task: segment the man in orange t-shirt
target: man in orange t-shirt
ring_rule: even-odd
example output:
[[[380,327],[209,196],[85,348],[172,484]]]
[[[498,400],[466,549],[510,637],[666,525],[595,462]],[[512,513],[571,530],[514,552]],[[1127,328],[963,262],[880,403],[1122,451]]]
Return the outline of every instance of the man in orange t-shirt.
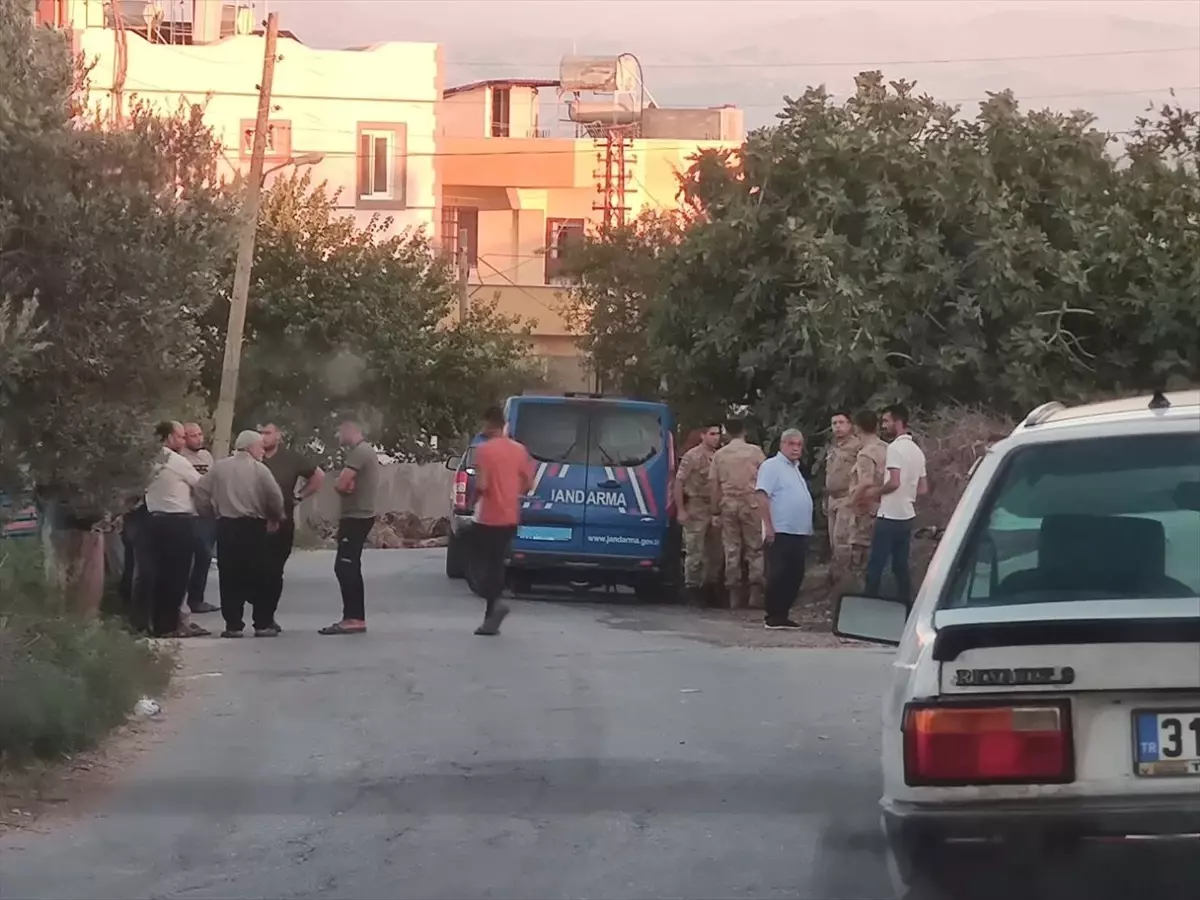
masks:
[[[485,412],[483,430],[485,441],[477,449],[475,458],[477,503],[475,510],[476,525],[472,530],[473,550],[469,564],[473,567],[475,589],[486,601],[485,618],[475,635],[496,635],[510,608],[498,601],[505,585],[505,562],[519,522],[521,498],[532,491],[532,463],[525,446],[504,435],[505,418],[502,409],[493,406]]]

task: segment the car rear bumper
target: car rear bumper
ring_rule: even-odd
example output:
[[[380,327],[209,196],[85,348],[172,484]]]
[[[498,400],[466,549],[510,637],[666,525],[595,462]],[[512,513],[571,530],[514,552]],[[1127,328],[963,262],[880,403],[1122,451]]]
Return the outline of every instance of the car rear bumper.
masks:
[[[896,871],[905,883],[920,882],[933,871],[941,878],[952,879],[956,873],[977,883],[982,872],[1002,881],[1023,866],[1039,871],[1065,866],[1081,879],[1087,875],[1088,859],[1094,852],[1110,862],[1116,854],[1164,854],[1187,860],[1200,859],[1200,793],[1162,797],[1042,800],[1028,803],[972,803],[952,807],[884,802],[881,819]]]
[[[964,804],[952,807],[902,803],[885,803],[883,807],[884,824],[888,833],[942,841],[1013,840],[1032,834],[1078,840],[1109,840],[1129,837],[1158,838],[1200,834],[1200,791],[1164,797],[1063,799],[1020,803],[1013,802]]]
[[[515,569],[544,572],[559,572],[568,580],[578,579],[586,581],[589,577],[612,573],[630,575],[641,573],[650,576],[657,574],[662,570],[659,559],[633,556],[549,552],[545,551],[531,551],[519,546],[514,546],[510,555],[509,566]]]

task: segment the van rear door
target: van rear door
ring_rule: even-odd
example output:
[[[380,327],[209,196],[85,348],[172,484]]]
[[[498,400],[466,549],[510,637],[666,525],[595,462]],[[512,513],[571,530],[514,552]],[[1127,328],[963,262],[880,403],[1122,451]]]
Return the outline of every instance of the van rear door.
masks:
[[[666,405],[631,401],[594,401],[591,406],[589,437],[584,534],[584,549],[587,553],[655,560],[661,556],[668,523],[667,493],[671,463],[669,456],[669,416]]]
[[[527,448],[535,466],[532,495],[522,502],[521,521],[514,548],[533,553],[549,553],[578,554],[584,550],[584,528],[587,476],[587,450],[589,438],[589,414],[586,402],[560,398],[521,397],[511,399],[508,414],[509,429],[512,437]]]

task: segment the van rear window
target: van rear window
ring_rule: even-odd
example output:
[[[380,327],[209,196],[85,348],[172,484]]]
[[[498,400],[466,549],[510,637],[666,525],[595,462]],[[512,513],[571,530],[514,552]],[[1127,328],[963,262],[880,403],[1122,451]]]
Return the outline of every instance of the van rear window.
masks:
[[[651,410],[608,408],[598,408],[593,415],[590,437],[591,451],[591,464],[625,467],[632,467],[644,464],[659,454],[662,449],[662,425],[660,417]]]
[[[662,452],[662,424],[659,415],[652,410],[630,409],[602,405],[527,403],[520,406],[516,416],[515,439],[524,444],[533,458],[543,462],[628,467],[643,465]]]
[[[1193,609],[1200,592],[1200,440],[1200,435],[1155,436],[1035,444],[1018,451],[998,475],[999,481],[980,513],[956,566],[944,605],[949,608],[1113,599],[1186,599],[1181,609]]]
[[[532,457],[538,461],[552,463],[587,464],[587,409],[581,405],[566,403],[525,403],[518,406],[514,438],[525,446]]]

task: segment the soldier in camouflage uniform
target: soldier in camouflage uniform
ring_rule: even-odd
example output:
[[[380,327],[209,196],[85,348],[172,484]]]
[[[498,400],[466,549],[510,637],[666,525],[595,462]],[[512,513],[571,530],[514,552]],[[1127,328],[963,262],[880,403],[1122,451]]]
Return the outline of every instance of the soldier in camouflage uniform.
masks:
[[[874,412],[865,409],[854,418],[861,444],[850,476],[849,489],[845,504],[839,509],[835,527],[837,544],[849,545],[850,551],[847,564],[840,571],[830,573],[835,589],[852,590],[858,587],[854,582],[860,579],[863,573],[873,534],[879,500],[868,495],[869,488],[882,485],[886,476],[886,462],[887,444],[877,435],[878,419]]]
[[[831,417],[832,440],[826,449],[824,457],[825,484],[823,498],[823,504],[831,552],[830,577],[836,569],[847,566],[851,547],[848,541],[840,544],[836,539],[836,521],[839,510],[846,504],[851,476],[860,446],[860,442],[848,413],[840,410]]]
[[[731,609],[748,605],[754,608],[762,608],[764,581],[762,527],[756,483],[758,470],[765,458],[762,449],[744,440],[744,423],[739,420],[730,420],[726,425],[726,431],[732,440],[714,454],[710,478],[713,508],[718,511],[724,554],[725,579]],[[742,563],[744,557],[747,567],[748,595],[742,583]]]
[[[704,430],[699,444],[686,452],[679,463],[674,485],[674,496],[678,519],[683,528],[684,550],[684,581],[689,601],[697,605],[705,605],[720,575],[721,561],[712,533],[715,529],[710,474],[713,459],[721,437],[721,426],[713,423]]]

